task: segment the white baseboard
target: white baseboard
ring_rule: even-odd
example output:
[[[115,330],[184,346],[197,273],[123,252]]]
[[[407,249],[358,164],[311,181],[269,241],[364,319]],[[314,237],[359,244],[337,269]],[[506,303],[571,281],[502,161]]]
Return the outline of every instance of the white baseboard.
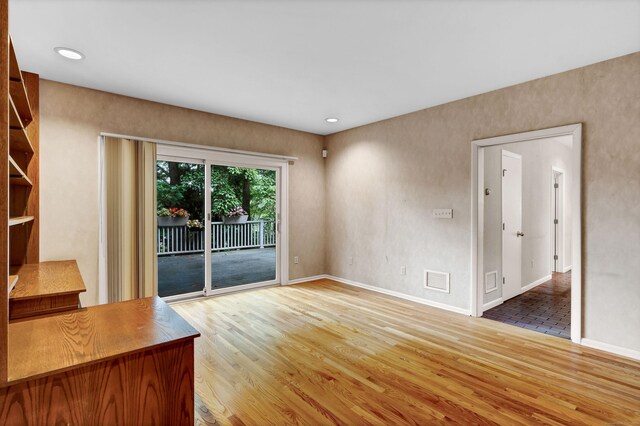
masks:
[[[482,307],[484,312],[495,307],[503,303],[503,301],[502,297],[500,297],[490,302],[485,303]]]
[[[437,308],[469,316],[471,315],[470,310],[461,308],[438,302],[428,300],[414,296],[409,295],[395,291],[377,287],[342,278],[329,275],[326,278],[348,285],[361,288],[410,301]]]
[[[534,288],[537,286],[542,284],[552,279],[552,275],[548,275],[537,280],[521,288],[520,293],[521,294]]]
[[[570,266],[565,266],[563,269],[563,273],[567,273],[567,272],[571,271],[572,267],[572,265],[568,265]]]
[[[590,339],[582,338],[579,344],[592,348],[602,350],[608,352],[637,360],[640,360],[640,351],[625,348],[597,341]]]
[[[292,285],[307,282],[314,281],[322,279],[326,279],[330,277],[329,276],[325,274],[321,274],[323,275],[319,275],[307,277],[291,280],[289,280],[287,284],[282,284],[285,285]]]

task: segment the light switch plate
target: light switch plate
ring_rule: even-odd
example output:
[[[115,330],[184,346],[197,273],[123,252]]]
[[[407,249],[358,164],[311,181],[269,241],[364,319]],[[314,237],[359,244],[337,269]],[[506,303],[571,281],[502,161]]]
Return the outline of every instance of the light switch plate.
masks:
[[[451,219],[453,215],[453,210],[451,209],[433,209],[433,216],[434,218],[445,219]]]

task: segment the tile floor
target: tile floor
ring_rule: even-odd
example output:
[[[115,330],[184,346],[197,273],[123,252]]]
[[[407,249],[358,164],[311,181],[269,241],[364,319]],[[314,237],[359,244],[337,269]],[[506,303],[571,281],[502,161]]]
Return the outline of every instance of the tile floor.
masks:
[[[564,338],[570,340],[571,271],[566,273],[553,273],[552,279],[520,295],[508,300],[502,304],[484,312],[483,317],[505,323]]]

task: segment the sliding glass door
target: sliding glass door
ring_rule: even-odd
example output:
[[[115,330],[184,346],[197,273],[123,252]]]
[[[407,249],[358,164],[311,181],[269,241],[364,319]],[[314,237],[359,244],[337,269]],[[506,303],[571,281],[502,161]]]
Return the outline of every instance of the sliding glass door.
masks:
[[[156,163],[157,236],[158,293],[162,298],[202,292],[204,288],[206,263],[204,239],[205,205],[205,165],[203,161],[193,160],[180,160],[169,157],[160,157]]]
[[[281,246],[281,189],[284,163],[268,161],[248,155],[213,153],[194,148],[158,145],[157,196],[158,218],[157,238],[158,252],[158,294],[162,297],[173,299],[219,293],[280,283],[282,267]]]
[[[211,286],[212,290],[256,283],[275,281],[277,260],[276,251],[277,242],[276,235],[276,214],[277,198],[276,171],[254,168],[245,168],[211,164],[212,263]]]

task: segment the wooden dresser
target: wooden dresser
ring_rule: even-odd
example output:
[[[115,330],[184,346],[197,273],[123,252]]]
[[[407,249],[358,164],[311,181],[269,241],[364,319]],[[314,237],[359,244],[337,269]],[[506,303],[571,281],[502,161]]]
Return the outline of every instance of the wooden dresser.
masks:
[[[144,424],[193,425],[194,371],[194,338],[200,334],[158,297],[153,297],[77,310],[67,314],[60,314],[12,323],[9,327],[9,374],[7,386],[0,389],[0,424],[138,425]]]

